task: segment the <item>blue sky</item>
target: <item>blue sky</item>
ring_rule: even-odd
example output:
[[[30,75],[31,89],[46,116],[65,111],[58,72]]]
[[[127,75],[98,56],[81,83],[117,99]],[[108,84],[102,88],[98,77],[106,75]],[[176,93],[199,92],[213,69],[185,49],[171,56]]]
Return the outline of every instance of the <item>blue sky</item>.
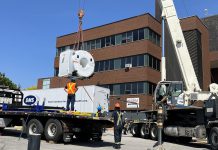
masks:
[[[79,8],[79,0],[0,0],[0,71],[6,74],[13,82],[21,85],[22,88],[26,88],[37,84],[37,78],[48,77],[53,76],[53,66],[56,49],[56,37],[59,36],[77,31],[78,25],[77,12]],[[101,25],[122,19],[142,14],[148,12],[154,15],[154,0],[80,0],[80,6],[84,3],[85,13],[83,29],[85,29]],[[213,15],[218,14],[218,0],[174,0],[179,17],[182,18],[189,16],[196,15],[200,17],[204,17],[205,9],[208,9],[208,15]]]

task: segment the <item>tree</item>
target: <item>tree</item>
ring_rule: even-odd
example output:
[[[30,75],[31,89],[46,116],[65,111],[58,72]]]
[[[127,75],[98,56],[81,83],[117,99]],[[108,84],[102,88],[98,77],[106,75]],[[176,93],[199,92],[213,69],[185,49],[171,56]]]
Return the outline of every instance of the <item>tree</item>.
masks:
[[[37,86],[32,86],[30,87],[29,87],[23,90],[36,90],[37,88]]]
[[[12,82],[9,78],[5,76],[5,74],[0,72],[0,85],[7,86],[9,86],[10,89],[17,89],[18,88],[16,84]]]

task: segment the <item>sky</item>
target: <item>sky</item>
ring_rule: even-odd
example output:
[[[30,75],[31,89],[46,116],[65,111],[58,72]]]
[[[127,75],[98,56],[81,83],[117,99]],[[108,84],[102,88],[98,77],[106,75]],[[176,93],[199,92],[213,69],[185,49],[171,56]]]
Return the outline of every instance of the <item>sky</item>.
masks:
[[[78,22],[77,13],[79,8],[84,8],[85,12],[83,23],[83,29],[87,29],[138,15],[148,12],[153,15],[155,10],[154,5],[154,0],[0,0],[0,72],[4,73],[15,83],[21,86],[22,89],[37,85],[38,78],[52,77],[54,74],[54,59],[56,51],[56,37],[74,32],[77,32],[78,26]],[[178,15],[181,18],[196,15],[202,18],[202,17],[218,14],[218,0],[174,0]]]

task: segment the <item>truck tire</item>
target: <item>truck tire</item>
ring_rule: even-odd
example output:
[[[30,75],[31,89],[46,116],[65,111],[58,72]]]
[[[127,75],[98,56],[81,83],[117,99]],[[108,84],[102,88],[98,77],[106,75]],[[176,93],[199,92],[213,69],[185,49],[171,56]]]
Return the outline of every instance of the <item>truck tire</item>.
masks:
[[[209,142],[211,146],[211,149],[213,150],[217,150],[218,148],[218,127],[213,127],[210,132],[209,137]]]
[[[153,140],[157,140],[158,138],[158,129],[156,124],[153,124],[150,129],[150,138]]]
[[[140,133],[141,138],[148,138],[149,134],[145,132],[147,131],[145,130],[149,130],[145,128],[147,128],[145,124],[144,124],[141,126]]]
[[[29,134],[43,134],[44,130],[42,123],[38,120],[36,119],[32,119],[28,122],[26,130],[27,136],[29,136]]]
[[[49,119],[46,123],[45,128],[45,132],[44,130],[45,137],[47,141],[59,142],[62,138],[63,140],[63,132],[62,125],[60,121],[56,119]]]
[[[136,124],[132,124],[131,129],[132,130],[130,130],[132,135],[135,137],[139,137],[140,133],[139,130],[139,126]]]

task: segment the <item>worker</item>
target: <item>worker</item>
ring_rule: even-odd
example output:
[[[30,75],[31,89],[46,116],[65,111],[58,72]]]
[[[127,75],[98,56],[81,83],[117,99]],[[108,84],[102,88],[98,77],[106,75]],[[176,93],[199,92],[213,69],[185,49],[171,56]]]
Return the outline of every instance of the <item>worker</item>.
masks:
[[[68,82],[67,85],[66,85],[64,90],[68,93],[67,99],[66,110],[69,111],[69,110],[74,111],[74,106],[76,97],[75,96],[76,91],[78,90],[77,88],[77,84],[76,84],[74,79],[71,79],[71,82]],[[71,103],[71,108],[69,108],[69,106]]]
[[[100,117],[102,116],[102,111],[101,113],[102,109],[101,105],[100,104],[97,108],[97,116]]]
[[[121,147],[121,141],[122,131],[123,125],[122,118],[122,114],[120,110],[120,105],[121,104],[117,103],[116,102],[114,111],[112,115],[112,116],[114,120],[114,137],[115,143],[114,148],[116,149],[120,149]]]

